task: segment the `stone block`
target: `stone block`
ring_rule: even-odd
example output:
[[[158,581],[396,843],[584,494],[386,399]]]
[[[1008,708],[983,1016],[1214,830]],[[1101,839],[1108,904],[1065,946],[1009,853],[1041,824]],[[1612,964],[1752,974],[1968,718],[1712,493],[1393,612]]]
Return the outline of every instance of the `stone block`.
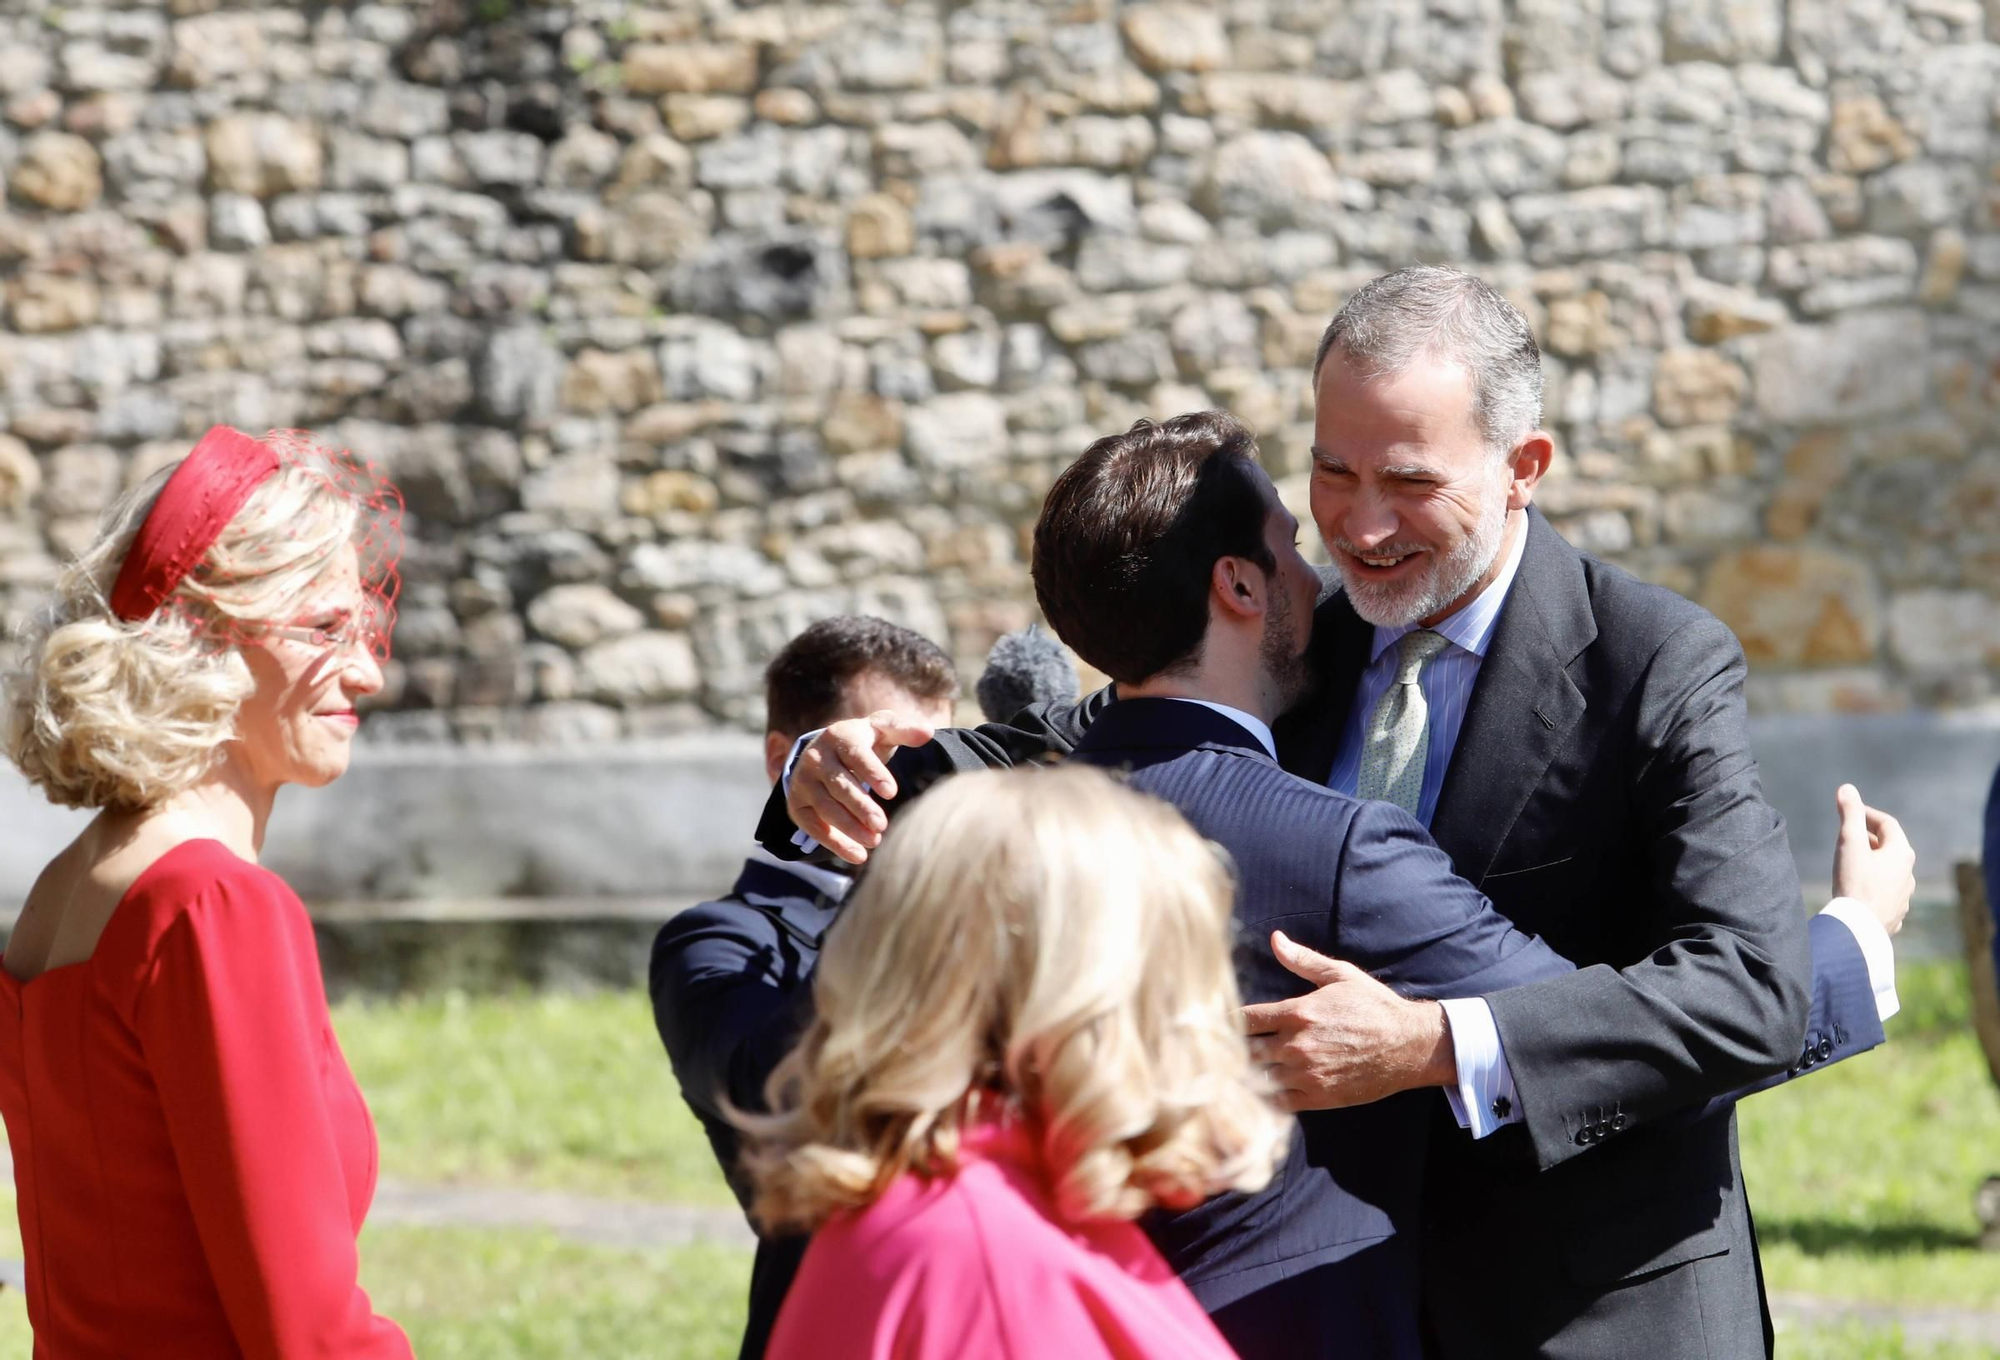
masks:
[[[1846,474],[1849,462],[1846,436],[1838,430],[1817,430],[1804,435],[1787,450],[1784,460],[1784,477],[1773,494],[1764,524],[1770,537],[1783,541],[1794,541],[1804,537],[1816,523],[1821,507]]]
[[[1779,55],[1785,28],[1783,0],[1676,0],[1665,7],[1664,52],[1668,61],[1711,61],[1729,64],[1770,61]]]
[[[643,350],[617,352],[586,348],[574,357],[563,378],[561,404],[565,409],[595,414],[611,411],[628,413],[663,397],[659,370],[651,354]]]
[[[1654,411],[1662,425],[1677,426],[1729,423],[1739,408],[1748,389],[1748,377],[1740,367],[1716,351],[1708,349],[1671,349],[1660,355],[1654,374]]]
[[[1794,325],[1743,340],[1750,358],[1756,409],[1769,420],[1790,424],[1830,423],[1898,413],[1920,406],[1926,396],[1929,343],[1928,328],[1920,311],[1891,310],[1851,313],[1825,325]]]
[[[496,330],[482,345],[474,371],[475,393],[482,410],[495,421],[537,429],[553,417],[559,407],[563,356],[535,327],[519,326]]]
[[[39,492],[42,480],[40,466],[26,444],[11,435],[0,433],[0,511],[18,512],[27,508]]]
[[[30,273],[18,277],[7,287],[8,317],[14,329],[27,333],[37,333],[73,330],[94,324],[99,316],[101,304],[100,289],[91,279],[45,273]]]
[[[946,394],[908,409],[905,416],[905,445],[918,466],[943,470],[980,467],[1004,460],[1009,452],[1005,408],[993,397],[976,391]]]
[[[25,139],[11,173],[11,190],[31,204],[57,212],[78,212],[95,205],[103,191],[103,166],[98,150],[87,140],[64,132],[40,131]]]
[[[644,543],[632,548],[621,576],[621,587],[629,590],[673,593],[723,586],[742,598],[761,598],[786,589],[787,579],[783,570],[762,552],[741,545],[695,540],[682,540],[666,543]]]
[[[724,93],[747,94],[754,90],[759,73],[755,48],[741,43],[679,43],[639,43],[627,48],[620,65],[626,90],[643,95]]]
[[[1539,265],[1557,264],[1576,260],[1635,253],[1658,243],[1665,234],[1665,198],[1656,187],[1620,185],[1578,190],[1567,193],[1525,195],[1513,201],[1513,220],[1527,246],[1528,260]]]
[[[319,133],[312,125],[271,113],[228,114],[210,123],[204,140],[210,189],[266,198],[289,192],[318,190],[324,182],[324,159]]]
[[[1760,296],[1747,289],[1691,278],[1686,287],[1685,323],[1689,338],[1701,344],[1719,344],[1741,336],[1766,332],[1788,323],[1789,313],[1781,301]]]
[[[910,254],[915,245],[915,229],[909,209],[897,198],[884,192],[863,196],[849,209],[846,227],[848,251],[855,258],[901,257]]]
[[[527,621],[537,634],[579,652],[605,640],[641,631],[646,622],[644,614],[599,583],[556,585],[531,601],[527,610]]]
[[[1220,143],[1211,154],[1199,187],[1199,204],[1213,216],[1246,217],[1266,228],[1329,226],[1343,197],[1340,182],[1326,156],[1304,137],[1292,132],[1247,132]]]
[[[1120,13],[1120,29],[1135,60],[1148,71],[1157,74],[1181,71],[1199,72],[1213,70],[1230,64],[1230,46],[1220,13],[1209,7],[1180,3],[1149,3],[1124,6]]]
[[[1889,597],[1887,612],[1889,653],[1900,665],[1911,671],[1937,673],[1979,671],[2000,661],[2000,603],[1981,591],[1931,588],[1896,592]]]
[[[1847,666],[1875,658],[1882,628],[1879,594],[1872,572],[1857,559],[1817,548],[1762,546],[1727,552],[1711,565],[1699,601],[1734,630],[1753,666]]]
[[[60,517],[97,515],[109,506],[123,488],[123,461],[114,449],[100,445],[79,445],[59,449],[49,457],[41,504],[47,514]]]
[[[1919,148],[1915,139],[1874,94],[1861,94],[1833,101],[1826,163],[1839,174],[1862,175],[1911,158]]]
[[[652,703],[692,697],[700,690],[700,672],[692,642],[688,635],[649,629],[606,640],[584,650],[578,658],[578,687],[584,697],[621,705]]]

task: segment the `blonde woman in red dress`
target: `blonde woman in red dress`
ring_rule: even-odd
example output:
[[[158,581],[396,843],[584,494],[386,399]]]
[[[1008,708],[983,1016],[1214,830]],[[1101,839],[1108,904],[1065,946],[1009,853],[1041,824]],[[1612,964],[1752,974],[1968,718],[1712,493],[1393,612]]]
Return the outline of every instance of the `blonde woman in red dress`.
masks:
[[[741,1119],[763,1141],[746,1161],[759,1190],[753,1209],[767,1223],[815,1230],[769,1343],[773,1360],[1224,1360],[1235,1353],[1133,1220],[1156,1205],[1182,1209],[1220,1192],[1261,1188],[1288,1141],[1292,1121],[1276,1112],[1248,1056],[1231,958],[1233,884],[1218,854],[1168,805],[1125,789],[1097,769],[965,774],[931,790],[900,819],[831,933],[814,977],[815,1020],[769,1084],[771,1116]]]
[[[217,426],[185,458],[114,505],[96,542],[62,574],[50,603],[26,632],[0,715],[7,755],[52,801],[98,814],[38,877],[0,960],[0,1102],[13,1157],[36,1358],[148,1357],[152,1360],[394,1360],[412,1353],[401,1329],[375,1313],[357,1282],[356,1238],[376,1183],[376,1142],[367,1110],[331,1030],[310,921],[297,896],[258,860],[276,792],[284,785],[324,786],[347,769],[360,700],[380,689],[397,584],[401,499],[367,468],[288,433],[258,439]]]

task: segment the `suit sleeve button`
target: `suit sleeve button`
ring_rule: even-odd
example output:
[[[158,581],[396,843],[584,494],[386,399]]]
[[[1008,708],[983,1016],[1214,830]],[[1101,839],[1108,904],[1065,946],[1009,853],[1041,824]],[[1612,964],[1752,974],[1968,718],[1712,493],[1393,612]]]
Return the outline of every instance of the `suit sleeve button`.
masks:
[[[1628,1120],[1626,1116],[1621,1113],[1614,1116],[1611,1122],[1612,1131],[1622,1131],[1627,1125]]]
[[[1816,1052],[1819,1060],[1824,1061],[1830,1059],[1833,1049],[1833,1041],[1827,1037],[1822,1037]]]

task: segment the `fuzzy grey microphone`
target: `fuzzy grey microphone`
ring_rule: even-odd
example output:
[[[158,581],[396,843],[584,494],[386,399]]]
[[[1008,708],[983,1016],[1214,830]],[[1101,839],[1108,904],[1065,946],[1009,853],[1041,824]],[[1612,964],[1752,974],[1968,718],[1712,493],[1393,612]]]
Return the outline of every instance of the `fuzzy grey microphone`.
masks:
[[[974,686],[981,711],[990,722],[1005,722],[1030,706],[1053,702],[1074,702],[1078,693],[1078,675],[1062,643],[1038,624],[1002,636],[993,644],[984,670]]]

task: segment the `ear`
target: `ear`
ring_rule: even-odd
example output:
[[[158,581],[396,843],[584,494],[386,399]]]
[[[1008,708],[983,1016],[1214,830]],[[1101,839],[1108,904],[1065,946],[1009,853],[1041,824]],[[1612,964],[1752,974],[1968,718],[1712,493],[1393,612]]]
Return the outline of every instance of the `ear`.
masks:
[[[1510,476],[1507,505],[1509,510],[1525,509],[1532,502],[1536,486],[1549,467],[1553,456],[1553,439],[1546,430],[1536,429],[1526,436],[1507,454]]]
[[[775,785],[783,776],[785,763],[796,739],[791,735],[773,730],[766,733],[764,739],[764,751],[768,781]]]
[[[1269,581],[1262,569],[1249,559],[1231,556],[1217,558],[1211,569],[1211,597],[1214,604],[1227,618],[1246,619],[1260,617],[1266,610]]]

